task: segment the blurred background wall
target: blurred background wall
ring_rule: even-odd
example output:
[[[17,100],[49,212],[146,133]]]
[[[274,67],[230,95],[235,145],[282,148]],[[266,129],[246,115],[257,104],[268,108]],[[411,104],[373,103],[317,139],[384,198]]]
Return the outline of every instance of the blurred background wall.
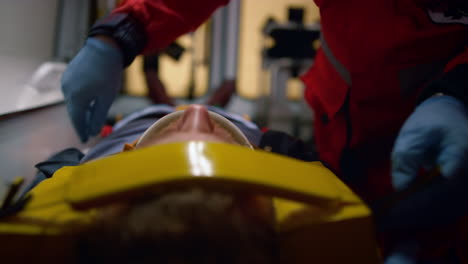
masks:
[[[0,0],[0,55],[15,56],[30,58],[41,59],[45,60],[52,57],[57,15],[58,0]]]
[[[57,14],[58,0],[22,0],[18,1],[14,0],[0,0],[0,114],[12,111],[17,108],[17,101],[25,85],[42,62],[49,59],[53,56],[54,42]]]

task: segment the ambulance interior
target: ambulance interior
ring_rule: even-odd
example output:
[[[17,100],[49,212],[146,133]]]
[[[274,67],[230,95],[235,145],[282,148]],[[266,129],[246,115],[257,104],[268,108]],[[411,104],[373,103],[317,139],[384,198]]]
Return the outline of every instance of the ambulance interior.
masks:
[[[316,50],[319,46],[320,20],[318,10],[310,0],[232,0],[229,5],[215,12],[211,19],[194,32],[183,36],[176,40],[181,55],[162,54],[159,58],[159,73],[169,95],[178,104],[201,103],[226,80],[236,80],[236,91],[225,110],[243,116],[263,127],[283,131],[312,144],[314,115],[303,99],[303,85],[297,77],[313,64],[313,57],[292,58],[278,46],[281,41],[272,37],[270,32],[287,28],[293,21],[300,22],[302,28],[317,37],[309,49]],[[35,165],[62,149],[74,147],[86,152],[101,139],[99,135],[86,143],[81,143],[70,122],[60,88],[60,79],[68,63],[83,45],[87,31],[94,21],[114,8],[118,1],[25,0],[21,1],[0,1],[0,129],[1,173],[0,196],[3,204],[16,198],[32,180],[36,172]],[[298,166],[298,172],[286,186],[276,182],[268,182],[279,195],[270,194],[276,201],[283,234],[281,263],[288,263],[345,263],[380,263],[372,216],[369,208],[339,180],[321,165],[306,165],[277,159],[286,166]],[[110,117],[124,116],[152,104],[142,69],[143,57],[139,56],[126,71],[122,91],[110,110]],[[303,177],[308,173],[315,173],[320,177],[328,179],[303,192],[297,190],[301,184],[315,185]],[[14,234],[22,234],[17,226],[0,224],[0,233],[11,233],[6,238],[15,241]],[[328,200],[331,211],[314,204],[324,197]],[[246,181],[244,188],[263,189]],[[301,216],[295,220],[289,217],[295,212]],[[27,244],[29,240],[23,237],[17,240]],[[9,246],[13,253],[15,246]]]

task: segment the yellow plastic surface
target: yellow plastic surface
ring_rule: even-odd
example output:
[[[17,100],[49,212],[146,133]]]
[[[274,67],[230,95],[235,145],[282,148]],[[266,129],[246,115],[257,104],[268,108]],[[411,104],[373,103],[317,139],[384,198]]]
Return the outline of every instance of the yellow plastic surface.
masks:
[[[147,190],[154,186],[156,191],[169,185],[199,184],[205,186],[214,184],[216,188],[241,189],[246,189],[259,193],[314,204],[325,207],[343,203],[361,203],[360,199],[356,196],[332,173],[318,162],[314,163],[309,163],[262,151],[254,151],[240,146],[218,143],[197,142],[192,142],[161,145],[124,153],[88,163],[73,169],[71,182],[66,188],[66,199],[77,207],[86,207],[90,204],[99,203],[100,199],[112,194],[114,200],[119,195],[126,196],[131,192],[138,192],[142,189]]]

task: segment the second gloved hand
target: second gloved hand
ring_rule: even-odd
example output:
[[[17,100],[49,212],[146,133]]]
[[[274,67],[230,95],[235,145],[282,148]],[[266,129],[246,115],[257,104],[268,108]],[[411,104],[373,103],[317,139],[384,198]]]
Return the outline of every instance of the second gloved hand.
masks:
[[[392,155],[392,176],[393,186],[398,190],[403,190],[414,180],[418,174],[420,168],[424,168],[430,170],[439,166],[442,175],[446,178],[451,178],[459,175],[468,169],[468,109],[462,102],[455,98],[450,96],[436,96],[428,99],[418,106],[414,112],[409,117],[402,128],[395,144]]]
[[[72,122],[82,142],[86,142],[90,136],[97,135],[106,121],[108,111],[113,101],[120,90],[123,71],[123,60],[121,52],[119,48],[94,38],[89,38],[85,45],[70,63],[62,78],[62,89],[65,99],[68,112]]]

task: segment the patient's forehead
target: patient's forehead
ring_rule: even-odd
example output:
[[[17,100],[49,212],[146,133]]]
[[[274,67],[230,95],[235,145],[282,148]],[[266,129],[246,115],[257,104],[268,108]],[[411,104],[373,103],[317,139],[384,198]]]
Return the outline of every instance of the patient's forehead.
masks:
[[[137,140],[136,145],[134,141],[132,146],[137,147],[138,145],[147,146],[152,144],[146,143],[149,141],[155,140],[157,141],[163,137],[168,136],[167,134],[174,134],[174,138],[172,140],[166,140],[164,141],[179,142],[184,142],[192,140],[218,142],[222,142],[244,146],[251,148],[253,148],[247,138],[239,128],[232,122],[226,118],[214,112],[208,111],[209,120],[205,120],[214,126],[213,132],[208,133],[192,134],[187,132],[187,138],[184,138],[183,133],[176,135],[177,133],[176,129],[178,123],[184,115],[184,111],[179,111],[167,115],[157,121],[143,133],[141,137]],[[123,149],[130,149],[128,146]],[[171,142],[162,142],[166,144]],[[201,119],[203,122],[205,119]]]

